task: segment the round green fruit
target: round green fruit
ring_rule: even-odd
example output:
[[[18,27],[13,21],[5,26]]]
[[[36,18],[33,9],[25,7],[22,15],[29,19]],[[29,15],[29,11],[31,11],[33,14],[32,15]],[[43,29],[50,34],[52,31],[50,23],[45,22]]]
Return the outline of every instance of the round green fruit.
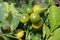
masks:
[[[36,23],[39,22],[40,18],[40,15],[35,13],[32,13],[30,16],[30,20],[32,23]]]

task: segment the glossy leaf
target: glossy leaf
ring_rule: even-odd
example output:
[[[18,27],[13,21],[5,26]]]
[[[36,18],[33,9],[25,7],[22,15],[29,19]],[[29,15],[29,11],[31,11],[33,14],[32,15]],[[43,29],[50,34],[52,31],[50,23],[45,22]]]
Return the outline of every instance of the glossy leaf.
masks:
[[[50,27],[52,31],[60,25],[60,12],[58,7],[54,5],[51,5],[50,9],[49,10],[49,17]]]
[[[43,38],[44,38],[46,34],[46,38],[48,38],[50,34],[50,30],[47,25],[44,24],[43,27]]]
[[[53,37],[52,35],[48,40],[60,40],[60,28],[56,29],[53,33]]]

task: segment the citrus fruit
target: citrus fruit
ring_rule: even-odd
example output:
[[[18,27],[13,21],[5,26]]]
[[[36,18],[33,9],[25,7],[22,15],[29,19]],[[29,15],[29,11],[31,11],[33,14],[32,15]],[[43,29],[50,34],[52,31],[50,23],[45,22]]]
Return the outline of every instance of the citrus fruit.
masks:
[[[27,7],[29,8],[26,9],[26,13],[31,14],[32,12],[32,8]]]
[[[40,15],[35,13],[32,13],[30,16],[30,20],[32,23],[36,23],[39,22],[40,18]]]
[[[21,23],[25,23],[29,21],[29,15],[27,14],[22,14],[20,17],[20,19]]]
[[[32,23],[32,27],[35,29],[39,29],[43,24],[43,21],[40,20],[38,23]]]
[[[15,32],[17,32],[15,36],[18,38],[22,38],[24,35],[24,31],[21,29],[19,29]]]
[[[39,14],[41,9],[42,9],[41,5],[38,4],[33,6],[33,11],[34,13],[38,13]]]

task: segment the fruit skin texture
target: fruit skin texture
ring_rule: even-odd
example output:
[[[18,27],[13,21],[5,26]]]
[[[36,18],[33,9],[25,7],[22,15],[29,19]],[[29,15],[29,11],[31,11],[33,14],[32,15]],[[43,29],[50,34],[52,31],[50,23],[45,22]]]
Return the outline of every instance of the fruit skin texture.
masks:
[[[15,36],[18,38],[22,38],[24,36],[24,31],[19,29],[19,30],[17,30],[17,32]],[[19,31],[19,32],[18,32]]]
[[[43,21],[40,20],[38,23],[32,23],[32,27],[35,29],[39,29],[43,24]]]
[[[27,14],[22,14],[20,17],[20,19],[21,23],[25,23],[29,21],[29,15]]]
[[[36,23],[39,22],[40,18],[40,15],[35,13],[32,13],[30,16],[30,20],[32,23]]]
[[[29,8],[29,6],[26,10],[27,15],[28,14],[31,14],[32,12],[32,8]]]
[[[42,9],[41,5],[37,4],[35,6],[34,4],[33,11],[34,13],[38,13],[39,14],[41,9]]]

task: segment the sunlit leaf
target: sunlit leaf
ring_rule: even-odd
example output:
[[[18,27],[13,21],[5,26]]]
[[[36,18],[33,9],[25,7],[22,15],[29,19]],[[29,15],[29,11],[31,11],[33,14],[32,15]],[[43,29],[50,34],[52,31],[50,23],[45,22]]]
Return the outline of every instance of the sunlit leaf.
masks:
[[[5,13],[5,8],[3,4],[4,3],[0,3],[0,21],[2,21]]]
[[[60,40],[60,28],[56,29],[53,33],[53,37],[52,35],[48,40]]]
[[[18,13],[18,10],[15,8],[14,3],[11,3],[10,7],[10,11],[11,11],[13,16],[15,16],[15,13]]]
[[[44,38],[46,34],[46,38],[48,38],[50,34],[50,30],[47,25],[44,24],[43,27],[43,38]]]
[[[10,4],[9,6],[8,2],[3,2],[6,12],[9,12]]]
[[[50,9],[49,10],[49,17],[50,27],[52,31],[60,25],[60,12],[58,7],[54,5],[51,5]]]

